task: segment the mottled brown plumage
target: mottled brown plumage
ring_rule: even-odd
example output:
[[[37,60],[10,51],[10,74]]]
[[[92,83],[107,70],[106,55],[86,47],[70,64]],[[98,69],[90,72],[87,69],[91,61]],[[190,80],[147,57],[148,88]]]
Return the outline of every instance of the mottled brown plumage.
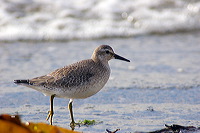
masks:
[[[96,63],[91,59],[87,59],[89,60],[84,60],[62,68],[58,69],[51,73],[44,76],[34,78],[29,80],[29,84],[25,86],[30,87],[42,92],[47,95],[50,95],[55,94],[56,97],[61,97],[66,98],[77,99],[86,98],[96,93],[104,86],[108,79],[110,74],[110,69],[106,65],[101,63],[101,62]]]

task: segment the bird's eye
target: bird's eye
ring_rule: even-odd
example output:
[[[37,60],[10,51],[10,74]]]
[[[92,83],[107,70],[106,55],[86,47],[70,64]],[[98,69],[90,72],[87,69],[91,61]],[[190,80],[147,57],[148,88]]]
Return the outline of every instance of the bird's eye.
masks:
[[[109,51],[106,51],[106,54],[109,54]]]

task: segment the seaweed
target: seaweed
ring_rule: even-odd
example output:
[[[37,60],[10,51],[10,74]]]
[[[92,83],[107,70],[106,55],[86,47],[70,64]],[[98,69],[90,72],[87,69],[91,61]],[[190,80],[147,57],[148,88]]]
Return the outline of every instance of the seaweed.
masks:
[[[78,123],[81,125],[88,126],[95,125],[101,123],[102,123],[102,121],[90,120],[84,119],[86,120],[81,121],[80,119]]]

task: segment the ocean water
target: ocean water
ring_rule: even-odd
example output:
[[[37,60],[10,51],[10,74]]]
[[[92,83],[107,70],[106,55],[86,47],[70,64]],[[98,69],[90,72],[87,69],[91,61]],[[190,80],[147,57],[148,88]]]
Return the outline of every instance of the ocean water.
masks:
[[[72,0],[41,0],[0,0],[0,40],[3,41],[31,40],[46,41],[50,40],[61,41],[79,39],[92,39],[114,37],[131,37],[139,35],[152,34],[158,34],[173,33],[187,31],[200,30],[200,0],[125,0],[89,0],[91,1],[81,0],[76,1]]]

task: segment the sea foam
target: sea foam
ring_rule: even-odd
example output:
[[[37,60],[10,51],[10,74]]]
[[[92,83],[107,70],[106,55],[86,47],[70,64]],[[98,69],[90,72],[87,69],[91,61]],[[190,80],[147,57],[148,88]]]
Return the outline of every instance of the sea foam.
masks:
[[[162,34],[178,32],[186,32],[200,29],[200,1],[196,0],[197,1],[169,0],[118,0],[101,0],[103,1],[95,0],[90,1],[84,0],[80,0],[76,1],[72,0],[55,0],[57,1],[49,0],[12,0],[6,1],[0,1],[0,40],[3,41],[32,40],[50,40],[59,41],[77,39],[94,39],[110,37],[130,37],[138,35],[153,34]]]

